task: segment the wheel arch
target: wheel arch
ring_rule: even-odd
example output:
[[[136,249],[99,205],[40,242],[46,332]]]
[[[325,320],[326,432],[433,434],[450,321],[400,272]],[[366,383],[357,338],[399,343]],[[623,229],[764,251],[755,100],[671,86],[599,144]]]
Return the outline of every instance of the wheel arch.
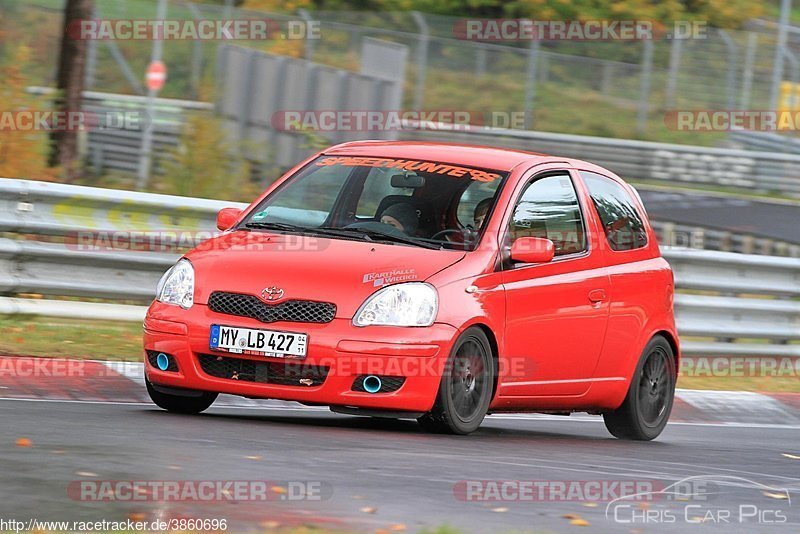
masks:
[[[680,348],[678,339],[676,334],[668,330],[659,330],[652,335],[650,339],[654,337],[659,336],[663,337],[668,343],[672,349],[676,372],[677,373],[679,372],[680,358]]]
[[[499,380],[499,346],[497,338],[492,328],[485,323],[476,321],[468,324],[461,330],[462,332],[469,328],[474,327],[480,329],[487,336],[492,354],[492,358],[495,365],[493,380],[491,401],[493,401],[497,393]]]

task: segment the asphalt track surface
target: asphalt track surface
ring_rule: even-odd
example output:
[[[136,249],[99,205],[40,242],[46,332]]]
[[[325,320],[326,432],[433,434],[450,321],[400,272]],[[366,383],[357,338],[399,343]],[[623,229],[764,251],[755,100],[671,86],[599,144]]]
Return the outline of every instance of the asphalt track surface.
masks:
[[[657,189],[650,189],[646,186],[637,186],[649,216],[654,220],[674,222],[707,228],[726,230],[736,233],[749,234],[794,243],[800,243],[800,202],[753,200],[730,195],[718,194],[708,194],[692,191],[673,191]]]
[[[575,532],[572,513],[588,523],[592,532],[800,532],[800,459],[785,458],[784,453],[800,454],[800,426],[671,424],[657,441],[647,443],[619,441],[611,437],[597,417],[493,416],[472,436],[462,437],[423,434],[413,421],[395,421],[337,415],[320,408],[215,408],[197,417],[171,414],[144,403],[129,404],[1,399],[0,404],[0,519],[81,520],[123,520],[129,517],[164,518],[176,517],[227,518],[231,531],[264,530],[264,526],[309,525],[374,533],[403,524],[409,532],[448,524],[466,532]],[[321,482],[328,494],[324,500],[252,502],[87,502],[69,497],[66,488],[75,480],[252,480]],[[465,480],[610,481],[659,481],[664,486],[694,475],[716,481],[702,487],[712,494],[705,500],[658,499],[645,505],[622,502],[620,508],[578,500],[485,502],[458,499],[454,488]],[[740,505],[766,520],[777,520],[776,510],[787,518],[779,524],[739,522]],[[690,524],[683,520],[710,516],[731,518],[717,523]],[[33,447],[14,446],[17,436],[30,438]],[[654,518],[644,523],[644,511],[648,509]],[[790,499],[776,499],[783,491]]]

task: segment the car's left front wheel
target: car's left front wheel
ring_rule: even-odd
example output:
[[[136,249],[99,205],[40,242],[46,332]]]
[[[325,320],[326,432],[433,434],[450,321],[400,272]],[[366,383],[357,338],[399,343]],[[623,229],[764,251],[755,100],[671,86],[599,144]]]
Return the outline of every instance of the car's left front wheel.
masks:
[[[217,393],[194,391],[187,391],[181,395],[168,393],[153,385],[149,380],[145,379],[147,391],[152,401],[161,408],[168,411],[185,414],[197,414],[202,412],[211,406],[218,396]]]
[[[428,413],[417,419],[421,427],[428,432],[462,434],[468,434],[478,429],[484,418],[491,400],[494,382],[495,366],[490,344],[486,335],[480,328],[471,327],[460,336],[454,345],[441,381],[437,397],[433,409]]]

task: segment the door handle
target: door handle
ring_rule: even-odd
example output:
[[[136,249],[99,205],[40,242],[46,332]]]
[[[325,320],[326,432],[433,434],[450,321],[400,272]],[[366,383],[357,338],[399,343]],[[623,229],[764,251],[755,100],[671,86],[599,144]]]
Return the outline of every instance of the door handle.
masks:
[[[607,296],[604,289],[596,289],[589,292],[588,297],[590,301],[594,303],[598,303],[607,300]]]

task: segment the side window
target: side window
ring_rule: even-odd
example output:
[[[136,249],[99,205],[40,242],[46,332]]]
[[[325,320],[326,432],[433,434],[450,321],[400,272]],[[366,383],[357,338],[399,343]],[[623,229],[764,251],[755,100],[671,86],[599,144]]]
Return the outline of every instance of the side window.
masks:
[[[465,189],[459,200],[456,215],[459,223],[464,227],[468,227],[476,228],[475,214],[477,205],[487,199],[492,199],[497,191],[499,181],[486,182],[474,181]],[[489,204],[486,208],[491,207],[491,203],[486,202],[484,205]]]
[[[583,221],[576,192],[569,175],[554,175],[538,179],[528,185],[515,206],[510,229],[511,244],[520,237],[540,237],[549,239],[554,243],[555,257],[585,251],[587,247]]]
[[[615,251],[624,251],[637,249],[647,245],[647,235],[641,215],[637,212],[633,198],[625,188],[615,181],[601,175],[592,172],[582,171],[581,175],[588,189],[602,224],[609,246]]]

